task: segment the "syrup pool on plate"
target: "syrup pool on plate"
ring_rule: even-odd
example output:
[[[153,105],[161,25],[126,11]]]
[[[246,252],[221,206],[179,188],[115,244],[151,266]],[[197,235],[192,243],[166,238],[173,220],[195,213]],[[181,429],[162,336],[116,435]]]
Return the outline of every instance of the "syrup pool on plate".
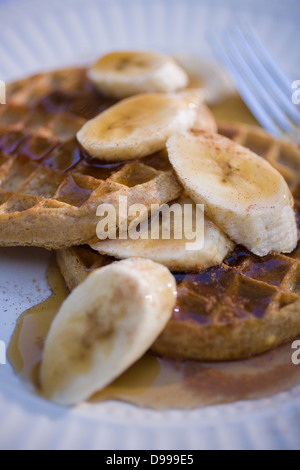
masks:
[[[300,369],[293,364],[291,360],[292,351],[290,343],[266,354],[247,360],[223,363],[204,363],[193,361],[179,361],[160,358],[148,353],[110,385],[90,398],[91,403],[99,402],[111,399],[125,401],[136,405],[160,410],[173,408],[190,409],[215,404],[232,402],[243,399],[263,398],[288,389],[300,382]],[[8,357],[16,372],[24,381],[33,381],[39,394],[39,368],[42,358],[43,345],[52,322],[62,303],[68,294],[64,281],[53,258],[48,268],[47,277],[52,294],[46,301],[28,310],[20,317],[8,350]]]

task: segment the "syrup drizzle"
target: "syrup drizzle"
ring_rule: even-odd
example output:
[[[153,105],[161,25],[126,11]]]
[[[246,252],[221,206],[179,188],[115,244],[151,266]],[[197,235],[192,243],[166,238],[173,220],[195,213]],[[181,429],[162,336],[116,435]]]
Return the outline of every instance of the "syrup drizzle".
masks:
[[[180,408],[187,409],[221,403],[233,402],[242,399],[263,398],[289,389],[300,382],[300,366],[293,365],[291,358],[293,351],[290,343],[261,356],[241,361],[209,364],[192,361],[175,361],[156,357],[148,353],[107,388],[93,396],[90,401],[97,402],[112,399],[122,400],[140,406],[158,409]],[[43,345],[51,324],[61,304],[67,295],[64,281],[56,264],[53,260],[48,269],[47,278],[52,294],[45,302],[28,310],[20,317],[8,351],[8,356],[17,373],[25,380],[33,381],[38,388],[39,365],[42,358]],[[86,156],[76,143],[70,142],[69,151],[65,152],[66,147],[49,151],[45,158],[50,166],[68,171],[79,165],[81,170],[95,177],[105,179],[113,172],[122,167],[123,163],[111,164],[93,160]],[[257,123],[239,97],[235,96],[229,98],[214,110],[217,120],[234,120],[252,124]],[[281,271],[284,276],[285,269],[284,260],[274,260],[265,258],[251,264],[249,271],[243,274],[258,278],[267,270],[276,279]],[[4,146],[6,150],[13,151],[27,140],[25,135],[17,134],[0,138],[0,147]],[[240,266],[250,256],[244,249],[239,249],[225,261],[232,268]],[[185,283],[190,285],[199,284],[198,276],[210,276],[213,270],[195,275],[177,274],[177,280],[179,287]],[[169,162],[159,154],[145,158],[145,163],[159,169],[168,169]],[[190,304],[188,314],[199,322],[207,321],[204,315],[199,315],[199,305]],[[52,95],[44,105],[49,108],[62,105],[62,97]],[[78,113],[86,112],[79,102],[75,106]],[[202,289],[205,296],[209,283],[204,280]],[[177,310],[177,316],[188,313],[180,310],[180,304]],[[222,283],[222,272],[216,281]],[[41,145],[41,153],[45,149]]]

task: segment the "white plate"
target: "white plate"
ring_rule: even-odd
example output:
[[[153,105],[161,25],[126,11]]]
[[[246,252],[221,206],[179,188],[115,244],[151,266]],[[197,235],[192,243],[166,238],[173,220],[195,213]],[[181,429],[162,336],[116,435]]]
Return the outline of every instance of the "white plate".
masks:
[[[210,58],[210,51],[205,39],[206,33],[214,31],[234,19],[250,19],[274,54],[294,79],[300,79],[300,62],[299,35],[300,5],[298,0],[253,0],[249,1],[231,0],[153,0],[149,1],[135,0],[54,0],[50,2],[41,0],[18,1],[0,2],[0,79],[7,81],[39,71],[88,61],[109,50],[121,48],[157,49],[171,53],[188,53]],[[300,387],[264,400],[241,402],[191,411],[156,412],[116,402],[89,405],[85,404],[71,410],[59,408],[34,395],[14,374],[11,365],[0,365],[0,449],[221,449],[300,448]],[[30,249],[0,249],[0,339],[8,344],[18,316],[26,309],[49,295],[45,276],[48,254],[42,250]]]

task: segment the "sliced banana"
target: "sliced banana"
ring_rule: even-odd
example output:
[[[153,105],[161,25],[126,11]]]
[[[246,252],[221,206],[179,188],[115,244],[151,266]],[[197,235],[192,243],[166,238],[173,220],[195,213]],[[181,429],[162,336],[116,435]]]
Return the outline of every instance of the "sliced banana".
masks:
[[[191,133],[181,133],[171,137],[166,144],[171,164],[175,170],[179,179],[190,196],[197,203],[203,203],[208,216],[235,242],[243,245],[258,256],[264,256],[271,252],[291,252],[297,245],[297,228],[295,214],[293,209],[294,201],[286,182],[279,172],[272,167],[267,161],[247,149],[220,135],[206,133],[196,136]]]
[[[80,143],[91,156],[108,161],[122,161],[144,157],[161,150],[165,147],[166,141],[172,134],[190,129],[196,121],[198,109],[203,98],[202,92],[198,90],[190,90],[176,94],[161,94],[157,93],[141,94],[121,101],[85,124],[77,134],[77,138]]]
[[[151,92],[170,92],[185,88],[188,83],[188,77],[184,70],[170,57],[160,53],[148,51],[125,51],[121,52],[114,52],[106,55],[90,68],[88,75],[90,79],[103,94],[119,99],[140,93]]]
[[[171,316],[176,300],[176,280],[166,268],[149,260],[135,258],[115,263],[95,271],[78,287],[71,294],[63,304],[52,325],[46,341],[40,374],[42,391],[48,398],[61,405],[74,405],[88,398],[94,393],[110,383],[145,353],[163,330]]]
[[[175,217],[170,217],[170,239],[162,239],[162,219],[158,219],[160,225],[159,229],[160,239],[151,239],[151,224],[147,230],[147,239],[143,238],[133,239],[129,237],[123,240],[105,240],[93,245],[92,248],[102,254],[107,254],[116,258],[121,259],[128,258],[136,256],[150,259],[166,266],[173,271],[196,271],[221,264],[224,259],[233,248],[233,244],[224,233],[222,233],[216,225],[205,216],[203,225],[197,229],[203,231],[204,239],[201,237],[202,233],[196,233],[197,228],[196,219],[196,206],[191,199],[182,197],[174,203],[179,206],[180,228],[184,228],[184,211],[188,205],[192,208],[191,215],[191,226],[192,230],[195,235],[194,239],[190,239],[186,238],[184,230],[182,230],[183,237],[176,240],[174,236],[175,232],[174,227],[175,221]],[[190,249],[187,247],[192,243],[194,247]],[[197,238],[199,243],[199,249],[197,246]]]

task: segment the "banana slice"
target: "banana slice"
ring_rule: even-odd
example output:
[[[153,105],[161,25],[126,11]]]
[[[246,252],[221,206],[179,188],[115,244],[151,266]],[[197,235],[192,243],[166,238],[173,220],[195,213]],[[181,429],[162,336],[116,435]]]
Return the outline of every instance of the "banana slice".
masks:
[[[95,271],[66,299],[52,325],[46,341],[41,369],[41,385],[43,394],[60,405],[73,405],[89,398],[92,394],[108,385],[147,351],[165,327],[172,314],[176,299],[176,280],[166,268],[149,260],[135,258],[115,263]]]
[[[77,138],[80,143],[91,156],[108,161],[121,161],[144,157],[163,149],[168,138],[174,133],[190,129],[196,121],[198,109],[203,98],[202,92],[198,90],[191,90],[176,94],[141,94],[124,100],[113,106],[95,118],[87,122],[77,134]]]
[[[297,226],[293,206],[294,202],[287,184],[282,176],[265,160],[247,149],[220,135],[206,133],[196,136],[191,133],[182,133],[173,136],[166,142],[170,161],[186,191],[195,202],[204,204],[208,216],[235,242],[243,245],[258,256],[264,256],[271,252],[291,252],[297,245]]]
[[[145,52],[137,51],[113,52],[104,56],[94,65],[89,69],[88,76],[97,88],[104,94],[119,99],[140,93],[151,92],[170,92],[185,88],[188,83],[188,77],[184,70],[171,58],[163,54],[149,51]]]
[[[160,225],[159,229],[160,239],[151,239],[151,224],[147,230],[147,239],[140,238],[134,239],[129,237],[125,240],[105,240],[91,246],[95,250],[102,254],[106,254],[119,259],[134,257],[144,257],[167,266],[172,271],[196,271],[221,264],[226,256],[233,250],[234,244],[229,240],[225,234],[221,232],[217,226],[205,216],[203,225],[197,227],[196,220],[196,206],[191,199],[182,197],[176,201],[177,209],[179,208],[180,228],[184,228],[184,211],[188,205],[192,208],[191,215],[191,228],[195,235],[194,239],[187,239],[184,230],[181,231],[183,235],[181,239],[175,239],[174,234],[175,233],[174,226],[175,218],[170,216],[170,239],[162,239],[162,224],[161,219],[154,219],[159,221]],[[190,243],[194,244],[193,248],[187,249]],[[204,238],[201,237],[203,232]],[[196,246],[198,241],[199,247]]]

